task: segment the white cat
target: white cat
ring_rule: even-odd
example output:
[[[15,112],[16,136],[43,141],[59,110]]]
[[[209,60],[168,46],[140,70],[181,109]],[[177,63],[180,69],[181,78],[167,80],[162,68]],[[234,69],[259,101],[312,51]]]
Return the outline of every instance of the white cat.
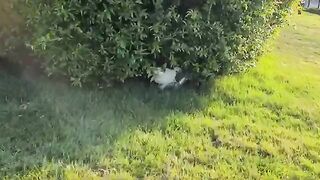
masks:
[[[160,89],[162,90],[166,88],[167,87],[171,86],[175,86],[182,85],[186,80],[187,79],[183,78],[178,82],[177,83],[176,77],[178,72],[181,72],[181,68],[177,67],[173,69],[165,68],[167,69],[157,68],[156,68],[153,73],[153,75],[151,79],[151,83],[153,81],[159,84]]]

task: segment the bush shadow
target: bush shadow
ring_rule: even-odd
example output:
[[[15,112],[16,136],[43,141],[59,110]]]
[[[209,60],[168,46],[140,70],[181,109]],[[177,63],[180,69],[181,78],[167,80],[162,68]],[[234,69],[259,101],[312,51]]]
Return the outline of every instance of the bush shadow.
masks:
[[[1,146],[0,159],[0,176],[13,175],[18,172],[26,173],[26,170],[41,166],[45,159],[49,161],[57,162],[86,164],[93,168],[99,162],[100,158],[111,152],[115,142],[122,136],[137,129],[149,131],[155,128],[160,128],[165,125],[167,115],[178,113],[192,113],[201,109],[205,106],[207,89],[199,90],[189,85],[176,90],[170,90],[160,91],[157,86],[138,80],[131,80],[123,84],[110,88],[101,89],[97,88],[75,88],[61,82],[49,81],[45,78],[40,78],[34,81],[10,75],[6,73],[0,73],[0,108],[0,142]]]
[[[310,13],[320,15],[320,9],[312,8],[306,8],[308,9],[304,9],[304,11]]]

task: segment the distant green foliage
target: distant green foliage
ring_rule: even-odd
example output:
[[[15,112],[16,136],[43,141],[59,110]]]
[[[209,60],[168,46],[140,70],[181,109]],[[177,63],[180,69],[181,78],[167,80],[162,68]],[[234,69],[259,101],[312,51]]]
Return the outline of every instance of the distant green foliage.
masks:
[[[248,61],[254,59],[261,51],[263,43],[283,20],[295,0],[272,0],[268,1],[254,0],[216,0],[196,1],[188,0],[180,1],[158,0],[151,1],[147,0],[123,1],[109,0],[105,1],[99,0],[84,1],[80,0],[62,1],[57,0],[47,1],[26,1],[33,13],[28,13],[28,24],[31,28],[34,36],[30,44],[34,50],[48,59],[48,67],[49,73],[59,72],[70,76],[75,86],[93,79],[124,80],[129,77],[150,75],[153,67],[159,65],[168,67],[179,66],[186,70],[193,72],[197,78],[202,78],[241,70],[248,65]]]

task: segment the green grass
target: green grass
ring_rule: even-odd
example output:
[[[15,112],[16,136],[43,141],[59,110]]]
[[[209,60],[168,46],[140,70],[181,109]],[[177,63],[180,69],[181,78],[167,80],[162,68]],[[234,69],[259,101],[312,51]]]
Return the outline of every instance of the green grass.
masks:
[[[133,179],[137,178],[154,179],[297,179],[320,179],[320,21],[320,15],[305,13],[301,16],[295,16],[288,27],[284,28],[275,43],[273,50],[262,57],[257,66],[245,73],[224,77],[214,81],[207,92],[199,92],[190,88],[184,88],[177,91],[160,92],[154,87],[147,87],[144,83],[134,82],[114,88],[99,90],[70,88],[62,84],[40,80],[36,82],[29,82],[6,75],[0,75],[1,98],[0,109],[0,176],[10,179]]]

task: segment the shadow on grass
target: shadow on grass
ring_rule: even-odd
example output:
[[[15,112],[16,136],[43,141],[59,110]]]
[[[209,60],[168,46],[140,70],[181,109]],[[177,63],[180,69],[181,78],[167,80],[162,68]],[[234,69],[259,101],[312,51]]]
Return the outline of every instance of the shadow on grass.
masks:
[[[320,15],[320,9],[312,8],[308,8],[310,9],[306,9],[303,11],[308,12],[314,14]]]
[[[100,159],[111,151],[114,143],[118,138],[135,129],[140,129],[148,131],[154,128],[161,128],[164,124],[168,115],[176,113],[190,113],[202,109],[206,100],[205,94],[200,95],[198,91],[187,87],[172,91],[160,91],[156,86],[149,86],[142,82],[136,81],[131,81],[121,86],[107,89],[82,89],[70,87],[64,84],[42,80],[31,82],[3,73],[0,76],[0,172],[0,176],[11,175],[21,172],[26,172],[28,169],[41,166],[45,159],[48,161],[87,164],[93,167]]]

